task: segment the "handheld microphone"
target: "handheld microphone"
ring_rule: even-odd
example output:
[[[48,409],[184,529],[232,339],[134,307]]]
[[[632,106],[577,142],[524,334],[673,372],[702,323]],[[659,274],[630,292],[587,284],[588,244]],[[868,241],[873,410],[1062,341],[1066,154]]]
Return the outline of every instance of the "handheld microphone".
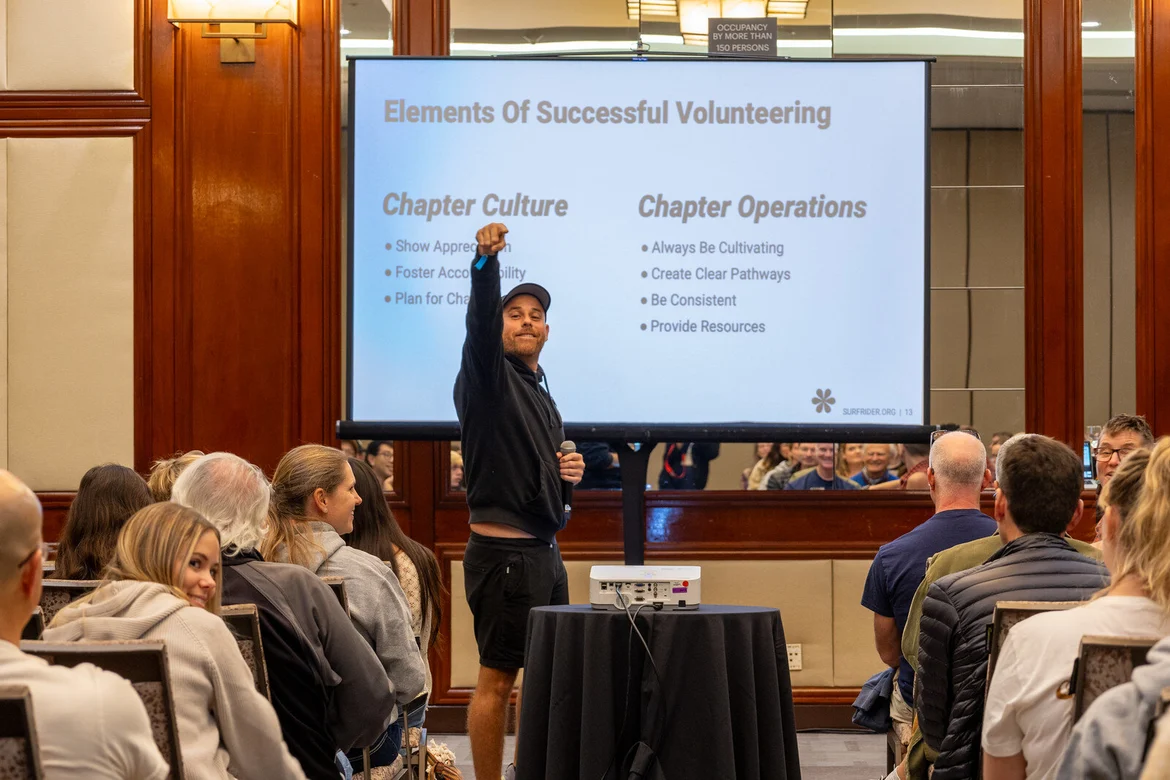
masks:
[[[562,480],[561,492],[564,509],[564,520],[567,522],[570,518],[573,487],[572,483]],[[577,452],[574,441],[564,441],[560,446],[560,454],[567,455]]]

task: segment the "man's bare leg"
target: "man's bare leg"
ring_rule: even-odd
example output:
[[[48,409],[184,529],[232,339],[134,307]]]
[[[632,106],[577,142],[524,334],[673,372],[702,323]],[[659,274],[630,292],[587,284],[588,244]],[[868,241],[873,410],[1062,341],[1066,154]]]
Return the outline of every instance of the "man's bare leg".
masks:
[[[515,719],[515,730],[514,735],[515,739],[514,748],[513,763],[518,763],[519,741],[519,737],[521,718],[522,689],[523,685],[521,680],[516,690]]]
[[[476,688],[468,710],[468,730],[476,780],[500,780],[502,769],[507,711],[510,697],[519,670],[501,670],[481,665]]]

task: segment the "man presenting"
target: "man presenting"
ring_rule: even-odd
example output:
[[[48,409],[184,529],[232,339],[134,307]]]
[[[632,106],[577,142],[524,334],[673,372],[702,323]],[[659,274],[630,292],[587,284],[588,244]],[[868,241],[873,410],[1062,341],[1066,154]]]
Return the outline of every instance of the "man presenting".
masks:
[[[505,246],[506,226],[495,222],[477,231],[477,256],[470,269],[471,288],[461,366],[454,388],[455,407],[461,425],[467,501],[470,509],[471,532],[463,560],[466,592],[481,662],[477,684],[467,715],[476,780],[495,780],[501,773],[507,706],[519,669],[523,667],[528,613],[531,607],[568,604],[567,576],[554,536],[565,524],[562,483],[579,484],[585,470],[582,455],[558,452],[564,437],[561,417],[550,395],[538,359],[550,332],[546,319],[551,297],[541,285],[523,283],[501,298],[498,254]]]

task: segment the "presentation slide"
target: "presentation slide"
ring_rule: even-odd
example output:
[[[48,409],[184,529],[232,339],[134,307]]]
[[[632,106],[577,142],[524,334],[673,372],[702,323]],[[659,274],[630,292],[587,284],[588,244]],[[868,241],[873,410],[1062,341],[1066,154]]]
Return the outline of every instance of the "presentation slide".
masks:
[[[550,290],[549,339],[539,362],[567,425],[921,425],[926,423],[928,63],[913,61],[694,61],[358,58],[350,61],[350,421],[455,424],[452,390],[459,369],[477,228],[496,221],[508,226],[507,249],[499,254],[502,292],[526,281]]]

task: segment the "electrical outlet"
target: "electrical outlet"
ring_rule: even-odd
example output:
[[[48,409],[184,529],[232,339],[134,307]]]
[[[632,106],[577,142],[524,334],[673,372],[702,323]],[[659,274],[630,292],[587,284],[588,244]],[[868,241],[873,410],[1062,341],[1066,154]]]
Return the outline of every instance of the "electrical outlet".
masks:
[[[791,644],[787,644],[788,666],[790,671],[802,671],[802,644]]]

